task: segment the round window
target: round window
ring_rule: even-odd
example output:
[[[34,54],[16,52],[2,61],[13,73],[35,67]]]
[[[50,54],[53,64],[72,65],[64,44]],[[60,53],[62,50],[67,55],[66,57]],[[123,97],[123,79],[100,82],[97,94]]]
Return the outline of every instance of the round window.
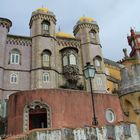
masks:
[[[106,111],[106,120],[110,123],[114,122],[115,120],[115,116],[114,112],[110,109],[109,109],[107,110]]]

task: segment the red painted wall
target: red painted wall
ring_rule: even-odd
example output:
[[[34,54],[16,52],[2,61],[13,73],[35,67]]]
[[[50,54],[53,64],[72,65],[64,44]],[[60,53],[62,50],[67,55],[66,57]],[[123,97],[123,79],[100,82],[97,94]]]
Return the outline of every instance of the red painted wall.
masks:
[[[52,125],[53,128],[66,127],[82,127],[85,125],[91,125],[93,113],[92,114],[91,94],[87,92],[83,91],[66,90],[60,89],[44,89],[39,90],[36,90],[19,92],[11,95],[9,99],[8,112],[8,133],[11,134],[15,134],[22,133],[23,131],[23,110],[25,105],[35,100],[42,101],[46,103],[51,107]],[[107,122],[105,116],[105,112],[107,108],[112,108],[116,115],[116,119],[115,123],[122,121],[123,121],[123,116],[118,96],[109,94],[101,94],[97,93],[99,94],[95,94],[95,102],[96,114],[98,119],[99,125],[100,126],[107,124]]]

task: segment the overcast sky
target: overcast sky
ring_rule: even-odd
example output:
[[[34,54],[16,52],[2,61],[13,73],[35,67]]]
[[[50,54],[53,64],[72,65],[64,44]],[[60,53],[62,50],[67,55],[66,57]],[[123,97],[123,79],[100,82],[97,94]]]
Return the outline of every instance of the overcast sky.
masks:
[[[13,25],[10,31],[10,34],[23,35],[29,36],[29,26],[28,26],[32,11],[36,10],[38,8],[43,7],[41,6],[46,7],[51,11],[53,11],[56,16],[57,20],[57,25],[56,29],[58,30],[58,26],[62,27],[61,28],[61,31],[69,33],[73,33],[73,28],[76,23],[80,17],[84,15],[90,17],[95,18],[93,19],[97,21],[100,28],[100,38],[103,49],[103,54],[105,58],[108,58],[117,61],[123,58],[123,54],[122,49],[124,48],[128,48],[128,52],[130,51],[129,46],[128,46],[126,37],[130,30],[130,27],[135,27],[136,31],[140,31],[140,0],[0,0],[0,17],[8,18],[12,21]]]

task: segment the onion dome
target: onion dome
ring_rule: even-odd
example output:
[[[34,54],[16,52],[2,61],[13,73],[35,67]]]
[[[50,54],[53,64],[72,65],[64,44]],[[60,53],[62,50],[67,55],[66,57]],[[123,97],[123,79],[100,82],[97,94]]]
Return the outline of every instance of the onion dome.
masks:
[[[57,37],[70,38],[76,38],[72,35],[67,33],[61,32],[57,32],[56,34],[56,38]]]

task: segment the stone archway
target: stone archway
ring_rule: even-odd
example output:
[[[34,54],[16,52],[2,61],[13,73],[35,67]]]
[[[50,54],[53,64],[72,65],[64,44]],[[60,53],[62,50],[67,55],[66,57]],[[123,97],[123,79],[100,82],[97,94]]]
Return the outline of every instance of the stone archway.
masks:
[[[46,128],[50,128],[51,126],[51,110],[49,106],[45,103],[43,103],[39,101],[34,101],[28,105],[25,105],[24,109],[23,118],[23,132],[25,132],[29,130],[30,129],[39,127],[39,128],[46,127]],[[36,117],[42,118],[40,119],[43,119],[37,122],[39,123],[33,124],[31,123],[39,118]],[[40,125],[40,127],[38,126]]]

